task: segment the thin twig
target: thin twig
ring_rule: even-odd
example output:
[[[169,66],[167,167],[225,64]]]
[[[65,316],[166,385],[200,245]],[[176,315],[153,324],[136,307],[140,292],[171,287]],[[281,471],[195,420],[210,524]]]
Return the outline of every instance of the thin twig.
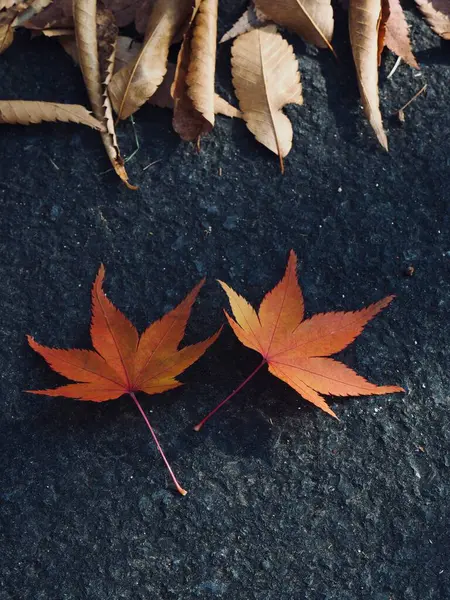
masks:
[[[158,159],[154,161],[145,166],[142,170],[145,171],[149,168],[158,163],[162,161],[162,159]]]
[[[387,76],[387,79],[390,79],[394,74],[398,68],[401,62],[401,57],[398,57],[396,62],[390,72]]]
[[[414,101],[427,89],[427,84],[425,84],[406,104],[396,111],[395,112],[394,114],[397,114],[404,110]]]
[[[130,120],[132,124],[134,135],[136,147],[132,154],[125,158],[124,162],[126,163],[133,159],[137,153],[140,149],[140,145],[136,130],[135,123],[133,116],[131,114],[130,119]]]

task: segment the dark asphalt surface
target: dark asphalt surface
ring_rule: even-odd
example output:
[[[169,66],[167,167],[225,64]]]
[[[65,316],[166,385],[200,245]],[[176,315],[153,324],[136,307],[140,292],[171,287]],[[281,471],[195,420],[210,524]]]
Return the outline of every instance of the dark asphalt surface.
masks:
[[[131,181],[141,187],[133,194],[110,174],[98,133],[74,125],[2,126],[0,157],[0,374],[0,600],[124,600],[231,598],[265,600],[444,600],[450,597],[449,433],[450,151],[449,120],[450,45],[439,40],[411,7],[408,18],[421,73],[402,64],[390,80],[385,80],[396,59],[387,52],[381,72],[381,98],[391,153],[380,151],[362,115],[345,30],[345,15],[339,13],[335,45],[342,62],[289,36],[300,59],[305,105],[287,108],[295,129],[295,144],[281,177],[276,157],[255,142],[243,123],[221,118],[199,153],[172,133],[170,112],[148,106],[137,114],[135,129],[141,148],[128,167]],[[175,305],[204,274],[208,277],[190,323],[186,342],[201,340],[221,325],[227,301],[214,279],[223,279],[255,303],[281,278],[290,247],[296,249],[307,314],[338,309],[354,310],[393,292],[397,298],[340,357],[375,383],[403,385],[406,395],[329,400],[341,420],[337,422],[307,404],[283,383],[262,372],[197,435],[191,427],[244,379],[259,362],[257,354],[239,345],[228,327],[206,356],[182,376],[185,387],[156,397],[139,396],[183,485],[190,491],[184,499],[174,493],[140,414],[128,398],[100,405],[24,394],[22,390],[55,386],[62,382],[26,344],[27,332],[42,343],[62,347],[89,347],[90,286],[101,261],[107,266],[107,294],[140,329]],[[0,60],[2,97],[87,103],[80,73],[55,42],[22,34]],[[219,50],[217,90],[230,99],[229,44]],[[221,2],[220,34],[230,27],[245,5],[245,1]],[[407,111],[403,127],[391,115],[426,83],[429,89]],[[123,151],[129,155],[135,147],[133,127],[127,122],[118,131]],[[409,265],[416,269],[410,278],[403,274]]]

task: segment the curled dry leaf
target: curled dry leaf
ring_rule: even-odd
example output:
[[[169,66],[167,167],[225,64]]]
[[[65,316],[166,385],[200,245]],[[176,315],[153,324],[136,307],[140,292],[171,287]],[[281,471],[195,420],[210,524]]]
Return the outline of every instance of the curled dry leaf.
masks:
[[[388,0],[389,13],[385,25],[385,33],[384,44],[395,54],[412,67],[418,69],[419,67],[413,54],[409,37],[409,30],[404,13],[399,0]]]
[[[135,12],[135,27],[138,33],[145,36],[146,29],[148,24],[150,14],[153,9],[156,0],[134,0]]]
[[[21,3],[17,1],[19,0],[0,0],[0,11],[5,11],[11,8],[15,5]]]
[[[174,102],[174,109],[173,126],[183,140],[192,141],[210,132],[214,126],[215,108],[215,71],[218,0],[201,0],[198,10],[194,7],[193,16],[189,27],[184,37],[181,49],[179,53],[172,91]]]
[[[251,4],[230,30],[223,35],[219,43],[223,43],[233,39],[245,33],[260,27],[267,23],[267,17],[252,4]]]
[[[163,81],[154,95],[147,101],[152,105],[162,108],[174,109],[174,100],[171,94],[172,85],[173,85],[176,67],[173,63],[168,63],[167,67],[167,71]],[[242,118],[242,113],[223,98],[219,94],[215,93],[214,96],[214,113],[232,118]]]
[[[51,4],[53,0],[35,0],[26,10],[16,17],[12,24],[14,27],[18,27],[22,25],[40,13]]]
[[[114,15],[116,23],[118,27],[124,27],[133,23],[135,17],[136,5],[136,0],[103,0],[102,5],[105,8],[111,11]]]
[[[434,32],[445,40],[450,40],[450,0],[433,0],[429,1],[425,0],[416,0],[417,5],[428,23]]]
[[[31,0],[23,0],[14,3],[10,6],[5,6],[2,10],[0,7],[0,25],[10,25],[15,20],[16,16],[27,10],[31,3]]]
[[[283,159],[291,150],[293,133],[291,123],[281,109],[286,105],[292,103],[300,105],[303,103],[298,63],[292,48],[277,31],[275,26],[271,25],[245,34],[236,39],[232,48],[232,69],[233,83],[242,113],[248,128],[255,136],[257,140],[279,156],[282,173],[284,170]]]
[[[89,111],[84,107],[80,105],[75,105],[49,102],[31,101],[18,101],[0,100],[0,123],[7,124],[21,124],[23,125],[36,124],[43,122],[71,122],[86,125],[100,131],[105,131],[104,125],[100,121],[93,117]]]
[[[214,94],[217,33],[218,0],[202,0],[194,22],[188,73],[186,79],[188,94],[192,101],[195,108],[213,128],[214,124]]]
[[[382,118],[379,106],[378,81],[379,28],[381,21],[381,0],[350,0],[349,9],[349,24],[350,38],[360,92],[365,113],[376,135],[379,142],[385,150],[388,150],[387,138],[383,127]]]
[[[322,48],[328,47],[334,53],[331,43],[334,27],[333,10],[331,4],[331,0],[254,0],[255,6],[269,19],[282,26],[286,27],[299,35],[307,42]]]
[[[116,172],[123,182],[131,189],[137,189],[129,183],[123,160],[120,154],[115,133],[111,107],[107,92],[107,83],[110,77],[114,53],[114,44],[117,31],[111,12],[104,10],[99,12],[100,25],[97,21],[97,11],[96,0],[74,0],[74,10],[75,32],[81,69],[90,101],[93,109],[94,115],[106,125],[106,131],[102,133],[102,140],[111,163]],[[100,46],[97,42],[97,29],[98,25],[104,37],[100,39]],[[102,62],[102,69],[100,61],[99,56]]]
[[[112,78],[108,90],[115,111],[120,119],[125,119],[131,115],[137,110],[151,97],[162,82],[166,71],[169,48],[173,38],[189,17],[191,9],[191,0],[156,0],[155,4],[151,13],[143,45],[139,54],[132,62],[118,71]]]
[[[14,28],[10,25],[0,25],[0,55],[12,44],[14,37]]]
[[[168,63],[166,75],[163,82],[153,96],[149,99],[149,103],[160,108],[168,108],[173,110],[174,106],[174,100],[171,94],[172,85],[173,85],[176,67],[173,63]],[[218,94],[214,93],[214,110],[216,114],[233,118],[243,118],[241,111],[229,103]]]
[[[26,28],[35,30],[67,28],[73,28],[73,17],[72,0],[55,0],[37,15],[27,21],[24,25]]]
[[[171,94],[171,90],[174,80],[176,68],[174,64],[169,62],[167,65],[167,70],[162,83],[154,94],[148,101],[151,105],[173,110],[174,106],[174,101]],[[141,44],[126,36],[119,36],[117,40],[114,66],[115,72],[126,65],[137,56],[140,50]],[[216,93],[214,96],[214,105],[215,113],[232,118],[242,118],[242,113],[236,108]],[[65,35],[61,35],[60,41],[66,51],[78,65],[79,61],[75,40]]]

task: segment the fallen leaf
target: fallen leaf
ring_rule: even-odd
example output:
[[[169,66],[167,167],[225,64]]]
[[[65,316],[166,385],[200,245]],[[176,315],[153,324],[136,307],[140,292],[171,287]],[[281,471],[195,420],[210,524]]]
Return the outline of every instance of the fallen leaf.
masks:
[[[48,29],[44,29],[40,32],[46,37],[52,38],[67,37],[72,37],[75,43],[75,36],[73,28],[52,28]],[[77,60],[76,62],[78,62],[78,58]]]
[[[152,105],[173,110],[174,106],[174,101],[171,94],[171,88],[173,84],[176,66],[172,63],[168,63],[167,67],[167,71],[163,81],[148,102]],[[136,57],[140,50],[141,44],[126,36],[119,36],[117,40],[114,67],[115,71],[121,68]],[[43,30],[43,34],[52,37],[56,37],[60,36],[59,40],[64,49],[72,58],[77,65],[79,62],[78,51],[74,37],[66,34],[71,30]],[[216,93],[214,97],[214,109],[216,114],[233,118],[242,118],[242,113],[236,108]]]
[[[173,110],[174,106],[174,100],[171,94],[171,89],[173,84],[176,67],[173,63],[168,63],[167,67],[167,71],[163,81],[153,96],[147,101],[152,105]],[[235,107],[229,103],[216,92],[214,95],[214,110],[216,114],[233,118],[242,118],[242,113]]]
[[[97,119],[105,123],[106,130],[102,134],[102,141],[114,170],[129,189],[137,189],[129,183],[123,159],[119,150],[115,133],[111,106],[107,91],[107,87],[111,74],[114,52],[114,45],[108,51],[104,44],[100,49],[102,56],[102,64],[99,59],[99,46],[97,38],[98,21],[96,0],[74,0],[73,8],[75,25],[75,33],[81,69],[93,111]],[[110,35],[114,37],[117,33],[109,11],[99,11],[99,18],[108,21],[110,29]],[[111,39],[105,43],[108,48],[110,45]]]
[[[171,91],[174,103],[173,127],[184,141],[193,141],[210,132],[214,126],[215,114],[214,106],[215,90],[215,70],[218,2],[214,0],[201,0],[199,6],[195,5],[189,26],[184,36],[181,48],[178,56],[173,85]]]
[[[136,41],[132,38],[127,36],[123,36],[119,35],[117,39],[116,45],[116,49],[114,67],[114,73],[120,70],[127,65],[136,58],[140,51],[142,44]]]
[[[15,2],[11,4],[8,1],[2,8],[0,5],[0,25],[8,25],[12,23],[17,16],[27,10],[31,3],[31,0],[22,0],[24,1]]]
[[[235,118],[242,119],[243,117],[242,112],[219,95],[215,93],[214,102],[214,108],[215,114],[223,115],[231,118]]]
[[[29,345],[45,359],[54,371],[75,382],[52,389],[33,390],[29,393],[51,396],[61,396],[88,401],[101,402],[116,399],[125,394],[131,396],[145,420],[176,486],[181,495],[186,493],[178,483],[166,459],[153,430],[135,394],[140,391],[149,394],[155,394],[179,387],[182,383],[175,378],[198,360],[217,338],[221,330],[204,341],[178,350],[194,303],[203,282],[199,283],[177,307],[149,326],[141,336],[131,322],[112,304],[103,291],[105,268],[101,266],[92,289],[92,317],[90,333],[94,350],[66,350],[49,348],[38,344],[32,337],[28,336]]]
[[[35,0],[27,9],[16,17],[12,24],[14,27],[18,27],[22,25],[40,13],[51,4],[53,0]]]
[[[262,362],[244,382],[224,401],[196,426],[197,432],[213,414],[251,379],[258,370],[267,364],[271,373],[295,389],[301,396],[333,417],[338,418],[320,394],[340,396],[377,395],[405,391],[399,386],[378,386],[369,382],[342,363],[329,357],[347,347],[362,331],[365,325],[393,300],[393,296],[389,296],[361,310],[353,312],[333,312],[315,315],[304,321],[304,305],[302,293],[296,276],[297,256],[291,251],[285,275],[278,285],[264,297],[257,314],[249,303],[226,284],[219,282],[228,295],[234,318],[225,313],[231,327],[242,344],[260,353],[263,358]]]
[[[236,39],[232,48],[232,69],[233,83],[242,113],[248,128],[255,136],[257,140],[279,156],[282,173],[284,170],[283,158],[288,154],[292,146],[293,131],[289,118],[281,111],[284,106],[291,103],[301,105],[303,101],[298,63],[292,48],[276,30],[275,25],[270,25],[245,34]]]
[[[14,28],[9,25],[0,25],[0,55],[12,44],[14,37]]]
[[[102,5],[105,8],[109,10],[113,13],[118,27],[124,27],[129,25],[133,22],[135,18],[136,6],[136,0],[103,0]]]
[[[139,55],[130,63],[114,74],[108,88],[113,107],[119,119],[126,119],[142,106],[151,97],[162,82],[166,72],[169,47],[174,37],[189,17],[191,9],[191,0],[162,0],[156,0],[150,16],[144,41]]]
[[[24,26],[29,29],[35,30],[69,28],[73,28],[73,19],[72,0],[55,0],[38,14],[26,22]]]
[[[412,67],[418,69],[419,67],[413,54],[409,37],[409,30],[404,13],[399,0],[388,0],[389,14],[385,24],[385,35],[384,44],[395,54]]]
[[[17,4],[19,4],[21,3],[17,1],[19,0],[0,0],[0,11],[5,11],[11,8]]]
[[[379,106],[378,77],[379,33],[382,9],[380,0],[350,0],[349,9],[349,22],[350,40],[357,74],[357,78],[365,114],[376,135],[379,142],[385,150],[388,150],[387,138],[383,127],[382,118]]]
[[[429,1],[425,0],[415,0],[418,7],[424,16],[426,20],[434,32],[445,40],[450,40],[450,0],[433,0]]]
[[[251,4],[230,30],[223,35],[219,43],[224,43],[237,37],[245,33],[260,27],[266,24],[268,20],[267,17],[252,4]]]
[[[134,0],[135,12],[135,27],[138,33],[145,36],[146,29],[148,24],[149,16],[154,6],[156,0]]]
[[[217,38],[218,0],[202,0],[194,21],[189,66],[186,79],[188,94],[192,101],[194,107],[210,125],[209,129],[213,127],[215,115],[214,107],[216,50]]]
[[[36,124],[43,122],[71,122],[86,125],[99,131],[104,131],[104,127],[102,123],[91,115],[91,113],[84,107],[80,105],[75,105],[49,102],[33,101],[5,100],[0,100],[0,123],[5,124],[21,124],[23,125]]]
[[[334,26],[333,10],[331,4],[331,0],[254,0],[255,6],[269,19],[282,26],[286,27],[296,33],[303,38],[305,42],[310,43],[322,48],[328,47],[334,53],[331,42]]]

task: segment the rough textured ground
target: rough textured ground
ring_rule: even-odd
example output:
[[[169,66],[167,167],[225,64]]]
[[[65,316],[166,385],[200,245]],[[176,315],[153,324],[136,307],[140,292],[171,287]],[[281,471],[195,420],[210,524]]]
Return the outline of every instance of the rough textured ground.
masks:
[[[28,600],[232,598],[266,600],[319,599],[421,600],[450,598],[449,489],[449,376],[448,371],[450,226],[448,193],[450,180],[449,102],[450,52],[411,9],[407,14],[422,72],[401,65],[391,80],[385,78],[396,59],[388,54],[382,71],[381,98],[392,151],[387,155],[378,148],[360,110],[343,17],[339,15],[336,39],[341,63],[291,37],[301,63],[306,105],[287,109],[295,128],[295,145],[281,177],[276,158],[256,143],[242,123],[220,118],[213,134],[203,141],[200,155],[173,134],[168,111],[146,108],[136,116],[136,132],[142,148],[128,166],[138,192],[127,191],[111,174],[97,133],[71,125],[1,128],[0,176],[1,255],[0,600]],[[405,385],[408,394],[330,401],[342,421],[337,422],[310,406],[282,383],[263,372],[197,435],[191,426],[229,392],[257,365],[258,355],[240,346],[227,329],[213,350],[183,376],[187,386],[164,395],[141,399],[188,494],[184,499],[172,493],[165,471],[139,413],[127,398],[100,405],[25,395],[23,389],[57,385],[61,380],[26,346],[25,333],[32,333],[40,342],[64,347],[88,345],[89,289],[101,260],[107,265],[107,290],[112,300],[141,328],[177,303],[201,276],[209,275],[189,327],[188,342],[202,338],[223,322],[224,295],[213,280],[219,276],[256,303],[281,276],[291,246],[300,256],[299,272],[309,313],[337,309],[356,309],[387,294],[397,293],[396,303],[374,321],[342,358],[374,382]],[[0,59],[2,97],[87,103],[79,72],[54,42],[22,36]],[[219,49],[218,90],[230,93],[229,45]],[[245,1],[221,2],[221,33],[239,16]],[[427,81],[429,90],[407,110],[404,127],[389,117]],[[118,133],[126,154],[134,149],[133,128],[126,123]],[[408,265],[416,268],[413,277],[403,276]]]

